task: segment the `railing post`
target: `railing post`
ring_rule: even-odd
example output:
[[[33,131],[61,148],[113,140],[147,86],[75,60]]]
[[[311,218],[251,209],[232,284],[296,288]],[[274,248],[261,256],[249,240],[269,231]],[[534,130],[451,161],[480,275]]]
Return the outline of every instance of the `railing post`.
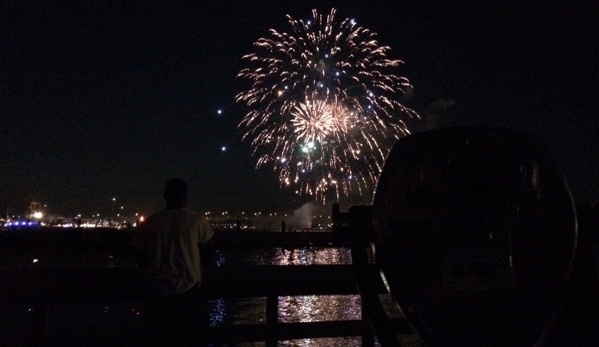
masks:
[[[401,347],[396,335],[373,284],[369,266],[367,248],[372,240],[373,236],[372,215],[372,206],[352,206],[347,215],[349,226],[348,228],[351,240],[351,252],[353,265],[362,303],[362,319],[366,318],[370,328],[370,334],[375,334],[381,346],[386,347]],[[363,346],[373,346],[374,341],[370,345],[370,338],[366,332],[363,336]]]
[[[268,327],[269,331],[273,332],[273,336],[268,339],[265,343],[265,347],[276,347],[278,342],[276,335],[278,320],[278,296],[271,294],[266,297],[266,324]]]

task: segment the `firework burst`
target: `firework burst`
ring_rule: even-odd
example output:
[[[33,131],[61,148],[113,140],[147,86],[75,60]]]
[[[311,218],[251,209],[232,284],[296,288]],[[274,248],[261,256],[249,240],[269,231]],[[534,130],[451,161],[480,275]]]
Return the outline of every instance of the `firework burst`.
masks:
[[[409,132],[401,116],[417,117],[416,113],[402,104],[398,99],[410,84],[406,78],[396,75],[393,71],[402,64],[401,60],[386,58],[390,47],[377,45],[376,34],[348,19],[336,21],[333,8],[328,16],[321,16],[314,9],[312,21],[296,20],[287,15],[292,30],[288,33],[271,29],[268,37],[258,39],[254,44],[257,52],[242,57],[251,66],[241,70],[237,77],[252,81],[251,87],[237,95],[235,100],[248,106],[249,110],[239,125],[245,129],[244,138],[250,138],[254,155],[258,156],[257,167],[271,163],[283,185],[296,185],[298,194],[308,194],[323,202],[329,193],[348,195],[351,190],[358,189],[360,193],[376,181],[387,153],[394,141]]]

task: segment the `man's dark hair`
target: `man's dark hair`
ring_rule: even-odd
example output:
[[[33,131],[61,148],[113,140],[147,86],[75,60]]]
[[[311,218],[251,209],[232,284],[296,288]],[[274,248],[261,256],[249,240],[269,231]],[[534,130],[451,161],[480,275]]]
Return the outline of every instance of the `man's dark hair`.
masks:
[[[187,195],[188,189],[187,185],[182,179],[178,178],[174,178],[166,181],[166,187],[163,196],[166,200],[173,200],[186,197]]]

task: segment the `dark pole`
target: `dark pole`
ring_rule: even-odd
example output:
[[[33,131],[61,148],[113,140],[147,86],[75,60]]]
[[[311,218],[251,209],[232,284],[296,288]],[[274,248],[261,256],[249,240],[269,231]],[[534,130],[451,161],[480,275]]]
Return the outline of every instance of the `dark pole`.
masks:
[[[372,210],[372,206],[352,206],[347,213],[339,212],[339,204],[333,204],[332,216],[333,222],[333,230],[337,232],[339,236],[348,237],[351,244],[351,252],[352,262],[362,303],[362,315],[365,316],[380,343],[381,347],[401,347],[391,323],[379,298],[373,282],[367,251],[373,239]],[[363,346],[372,346],[373,340],[369,335],[363,337]]]

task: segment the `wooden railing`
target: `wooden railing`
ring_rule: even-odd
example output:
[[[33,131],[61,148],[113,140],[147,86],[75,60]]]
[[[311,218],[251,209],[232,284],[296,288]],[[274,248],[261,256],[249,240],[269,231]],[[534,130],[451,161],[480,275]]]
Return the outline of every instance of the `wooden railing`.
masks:
[[[363,346],[374,346],[374,336],[366,319],[292,323],[279,322],[279,298],[285,296],[330,295],[359,295],[352,265],[322,265],[240,265],[216,267],[205,283],[204,289],[208,299],[266,298],[266,323],[239,324],[210,327],[210,340],[218,344],[225,344],[255,341],[265,341],[267,346],[276,346],[277,341],[304,338],[312,338],[361,336]],[[105,332],[87,333],[79,336],[75,333],[61,336],[48,334],[49,306],[78,303],[113,303],[140,302],[142,277],[135,268],[47,268],[41,269],[0,270],[0,306],[32,304],[35,308],[35,335],[32,340],[45,342],[78,341],[89,338],[101,339],[109,336],[112,342],[123,344],[135,342],[138,331]],[[295,248],[313,246],[334,248],[347,246],[330,232],[299,233],[261,232],[219,233],[215,240],[216,249],[239,250],[254,247],[274,247]],[[399,318],[391,321],[397,334],[414,334],[405,320]],[[385,292],[383,284],[372,264],[372,280],[380,294]],[[117,245],[122,252],[128,246]],[[110,243],[104,243],[105,247],[115,247]],[[102,243],[94,240],[94,247]]]

